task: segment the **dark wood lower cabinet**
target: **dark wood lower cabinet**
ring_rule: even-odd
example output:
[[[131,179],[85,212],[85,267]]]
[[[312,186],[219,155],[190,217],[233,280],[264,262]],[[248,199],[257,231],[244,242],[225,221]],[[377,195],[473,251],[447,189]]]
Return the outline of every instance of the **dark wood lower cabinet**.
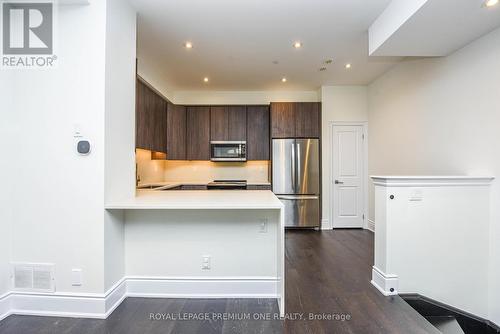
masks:
[[[272,190],[272,189],[271,185],[247,185],[247,190]]]
[[[186,160],[210,160],[210,107],[189,106],[186,110],[187,111],[186,152]]]
[[[270,121],[269,106],[248,106],[247,109],[247,160],[270,160],[270,131],[269,127]]]

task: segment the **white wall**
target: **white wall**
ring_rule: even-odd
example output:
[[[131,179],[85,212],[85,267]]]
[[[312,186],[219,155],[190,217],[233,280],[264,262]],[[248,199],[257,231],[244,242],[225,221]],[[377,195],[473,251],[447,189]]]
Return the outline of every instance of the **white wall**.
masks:
[[[323,194],[322,203],[322,217],[323,221],[328,221],[327,225],[331,226],[330,215],[331,204],[330,193],[330,166],[332,153],[331,148],[331,133],[330,126],[331,122],[336,121],[364,122],[368,120],[367,90],[367,86],[323,86],[321,90],[322,110],[322,175],[322,190]]]
[[[168,210],[133,210],[126,212],[125,238],[126,260],[126,274],[132,276],[159,277],[221,277],[258,276],[277,277],[277,260],[276,253],[278,236],[279,210]],[[201,270],[202,255],[210,255],[212,270]],[[268,219],[267,233],[259,233],[259,222],[263,217]]]
[[[488,280],[489,206],[490,194],[488,181],[475,179],[471,180],[455,179],[434,180],[404,179],[400,183],[396,181],[391,186],[389,178],[389,185],[375,186],[376,198],[375,266],[385,274],[399,276],[398,293],[417,293],[482,317],[488,318]],[[422,200],[413,200],[417,188]],[[388,199],[391,194],[395,199]]]
[[[14,102],[10,109],[2,109],[3,122],[7,122],[12,130],[5,138],[2,131],[2,141],[8,141],[10,148],[7,153],[13,172],[3,178],[12,188],[11,207],[13,211],[12,221],[12,261],[56,263],[56,287],[58,291],[75,292],[103,292],[103,214],[104,192],[104,84],[105,62],[104,56],[105,40],[105,2],[100,1],[88,6],[62,6],[58,8],[59,30],[58,37],[58,68],[46,70],[15,70],[2,72],[1,79],[9,82]],[[93,152],[88,156],[80,156],[76,153],[73,132],[75,123],[80,124],[82,132],[93,143]],[[84,285],[80,287],[71,286],[71,268],[82,268],[84,273]]]
[[[458,175],[463,174],[500,176],[500,67],[497,62],[500,57],[500,28],[445,58],[406,61],[396,66],[369,86],[369,122],[370,128],[369,145],[370,159],[369,164],[370,174],[400,174],[414,175],[445,174]],[[490,240],[490,299],[489,318],[498,324],[500,323],[500,234],[500,185],[498,180],[492,185]],[[476,247],[469,244],[463,239],[463,247]],[[373,219],[373,209],[369,215]]]
[[[189,105],[225,104],[268,104],[271,102],[317,102],[321,100],[320,92],[316,91],[212,91],[206,90],[208,91],[177,91],[173,92],[172,96],[174,104]]]
[[[107,0],[106,19],[106,68],[105,87],[106,91],[105,100],[105,201],[116,199],[123,196],[132,197],[135,193],[135,99],[136,55],[136,11],[124,0]],[[124,259],[124,221],[122,212],[112,212],[104,211],[104,285],[105,291],[123,277],[125,272]]]
[[[58,6],[58,67],[46,70],[19,70],[3,71],[0,79],[2,111],[1,149],[9,163],[7,167],[2,163],[3,182],[0,244],[0,295],[9,281],[4,260],[15,262],[55,263],[56,292],[101,293],[115,280],[125,265],[113,257],[118,254],[120,234],[123,242],[123,231],[113,228],[113,223],[120,220],[104,212],[105,196],[134,190],[133,114],[134,108],[135,16],[125,4],[116,0],[109,0],[111,21],[106,25],[106,1],[96,1],[86,6]],[[92,142],[92,153],[86,157],[76,154],[74,133],[76,123],[84,137]],[[83,286],[71,286],[71,271],[75,267],[83,270]],[[130,168],[125,169],[120,165],[128,161]],[[121,117],[124,113],[133,117]],[[106,46],[108,50],[106,65]],[[115,16],[118,10],[121,16]]]
[[[10,283],[9,274],[11,253],[12,235],[11,237],[12,209],[13,174],[14,170],[12,163],[15,156],[15,147],[11,143],[11,138],[15,138],[15,134],[19,131],[14,123],[10,121],[7,115],[8,111],[14,108],[14,88],[9,79],[12,78],[5,75],[9,72],[0,74],[0,114],[4,120],[0,124],[0,151],[4,155],[0,161],[0,174],[5,176],[2,182],[3,190],[0,194],[0,296],[7,292],[10,288]],[[2,312],[0,309],[0,317]]]

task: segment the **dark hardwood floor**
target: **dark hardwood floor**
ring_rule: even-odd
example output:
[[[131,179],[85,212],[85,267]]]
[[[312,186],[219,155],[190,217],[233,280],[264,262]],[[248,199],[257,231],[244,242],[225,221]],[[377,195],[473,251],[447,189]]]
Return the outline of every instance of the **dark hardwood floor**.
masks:
[[[440,333],[399,297],[383,297],[370,283],[373,260],[373,233],[362,230],[342,230],[318,232],[314,231],[291,231],[286,232],[286,310],[288,317],[296,317],[296,320],[253,320],[253,314],[276,314],[278,310],[276,301],[267,299],[160,299],[128,298],[105,320],[78,319],[49,317],[21,316],[13,315],[0,322],[0,333],[18,333],[22,334],[41,333],[197,333],[315,333]],[[150,319],[150,314],[175,314],[187,312],[204,313],[252,314],[249,320],[180,320],[174,321],[165,319],[155,320]],[[343,317],[345,320],[309,320],[310,314],[320,317]]]

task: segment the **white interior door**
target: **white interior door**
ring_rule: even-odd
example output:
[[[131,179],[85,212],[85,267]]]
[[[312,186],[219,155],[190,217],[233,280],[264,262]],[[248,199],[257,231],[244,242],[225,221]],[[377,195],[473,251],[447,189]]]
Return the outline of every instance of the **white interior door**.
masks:
[[[333,125],[332,152],[332,179],[333,223],[333,228],[362,228],[364,224],[364,194],[363,187],[364,179],[363,175],[364,167],[364,160],[363,143],[364,137],[362,125],[349,126],[345,125]]]

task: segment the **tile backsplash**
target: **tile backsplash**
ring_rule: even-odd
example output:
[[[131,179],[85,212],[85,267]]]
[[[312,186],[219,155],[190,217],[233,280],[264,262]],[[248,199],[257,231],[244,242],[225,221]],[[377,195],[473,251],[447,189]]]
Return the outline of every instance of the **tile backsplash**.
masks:
[[[164,168],[165,160],[151,160],[151,151],[139,149],[136,149],[136,162],[137,174],[140,178],[140,183],[147,183],[162,182],[164,179]]]
[[[243,163],[239,162],[221,162],[199,161],[181,161],[151,160],[151,151],[136,149],[136,156],[137,170],[142,183],[163,182],[206,182],[218,179],[242,179],[251,182],[269,182],[270,161],[251,161]]]
[[[268,182],[269,178],[269,161],[252,161],[243,163],[235,162],[220,162],[198,161],[165,161],[164,178],[165,181],[209,181],[217,179],[240,179],[252,182]]]

